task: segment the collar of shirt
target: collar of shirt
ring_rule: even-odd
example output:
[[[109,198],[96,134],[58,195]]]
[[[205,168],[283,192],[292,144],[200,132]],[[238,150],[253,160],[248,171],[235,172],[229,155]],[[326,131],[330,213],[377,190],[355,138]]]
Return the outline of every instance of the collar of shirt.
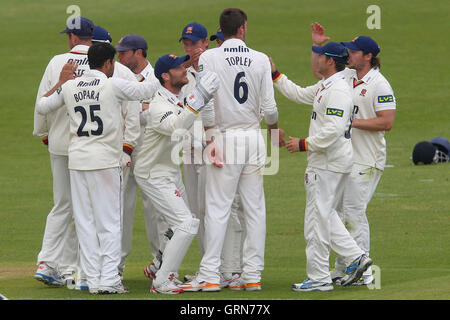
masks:
[[[136,75],[137,80],[140,82],[144,81],[144,80],[149,78],[152,72],[154,72],[152,67],[150,63],[147,60],[147,64],[146,66],[141,72],[141,73]]]
[[[343,71],[341,71],[334,74],[328,78],[323,80],[322,85],[323,89],[327,89],[331,87],[334,83],[335,82],[340,79],[345,79],[345,77]]]
[[[242,46],[247,47],[246,43],[240,39],[236,38],[231,38],[226,40],[225,40],[221,46],[222,47],[233,47],[241,45]]]
[[[107,76],[102,72],[98,70],[94,69],[91,69],[86,72],[87,77],[88,76],[104,78],[107,78]]]
[[[184,104],[181,102],[180,101],[179,96],[176,95],[171,92],[164,87],[161,86],[160,90],[158,92],[161,96],[167,98],[167,100],[171,103],[180,107],[184,108]]]
[[[70,51],[70,53],[76,54],[80,54],[87,55],[88,49],[89,51],[89,46],[85,45],[75,45]]]
[[[354,86],[356,82],[358,84],[360,84],[362,82],[367,83],[367,84],[373,79],[374,79],[379,72],[379,69],[377,68],[372,68],[360,81],[358,78],[356,73],[353,77],[354,81]]]
[[[187,68],[187,72],[189,72],[195,77],[197,72],[193,66],[191,66]]]

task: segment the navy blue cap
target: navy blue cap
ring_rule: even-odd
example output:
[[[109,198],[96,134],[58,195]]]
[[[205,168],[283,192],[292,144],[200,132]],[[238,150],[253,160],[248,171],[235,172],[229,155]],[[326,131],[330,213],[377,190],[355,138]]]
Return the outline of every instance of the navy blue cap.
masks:
[[[92,39],[92,41],[99,42],[103,42],[112,43],[112,38],[109,32],[105,29],[99,26],[95,26],[94,29]]]
[[[200,24],[195,22],[189,24],[185,26],[182,32],[181,38],[178,40],[180,41],[184,38],[190,39],[194,42],[196,42],[202,39],[204,39],[208,37],[206,28]]]
[[[156,78],[161,79],[161,77],[163,73],[167,73],[169,70],[177,67],[187,60],[189,60],[190,56],[189,55],[181,56],[183,57],[178,57],[172,54],[168,54],[159,58],[156,63],[154,69],[154,73],[156,77]]]
[[[213,35],[211,35],[210,40],[211,41],[213,41],[217,39],[224,41],[224,36],[220,28],[217,31],[217,33]]]
[[[312,51],[319,54],[323,54],[328,56],[332,58],[337,62],[343,64],[348,64],[348,52],[346,48],[342,44],[335,42],[328,42],[326,45],[322,46],[312,46]]]
[[[380,52],[380,48],[378,44],[371,38],[367,36],[360,36],[351,42],[340,42],[348,49],[357,51],[361,50],[367,53],[371,53],[375,57]]]
[[[116,50],[119,52],[124,51],[142,49],[147,51],[148,47],[146,40],[141,36],[137,34],[127,34],[120,39],[117,46],[116,45]]]
[[[81,17],[76,17],[69,21],[67,21],[66,27],[67,28],[61,31],[59,32],[61,33],[72,33],[78,36],[91,36],[93,35],[94,25],[93,21],[84,17],[79,16]]]
[[[435,137],[429,142],[431,143],[435,146],[441,151],[448,155],[450,155],[450,142],[446,139],[442,137]]]
[[[415,165],[431,164],[433,163],[437,148],[431,143],[427,141],[423,141],[416,144],[413,150],[412,159]]]

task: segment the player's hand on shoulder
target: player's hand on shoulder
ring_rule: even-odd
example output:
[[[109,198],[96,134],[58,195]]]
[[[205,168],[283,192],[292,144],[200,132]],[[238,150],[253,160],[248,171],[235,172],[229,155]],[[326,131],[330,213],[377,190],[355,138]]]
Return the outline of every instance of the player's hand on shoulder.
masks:
[[[78,66],[78,65],[76,62],[73,61],[67,62],[63,67],[60,73],[59,80],[60,83],[62,84],[69,80],[70,80],[75,78],[79,76],[75,76],[75,72]]]
[[[331,39],[330,37],[326,36],[325,35],[324,28],[317,22],[315,22],[311,24],[312,34],[312,40],[314,45],[319,46],[323,45],[323,43]]]
[[[290,153],[297,152],[299,152],[300,151],[299,146],[300,138],[292,137],[290,135],[289,139],[290,140],[286,142],[285,145],[287,149]]]

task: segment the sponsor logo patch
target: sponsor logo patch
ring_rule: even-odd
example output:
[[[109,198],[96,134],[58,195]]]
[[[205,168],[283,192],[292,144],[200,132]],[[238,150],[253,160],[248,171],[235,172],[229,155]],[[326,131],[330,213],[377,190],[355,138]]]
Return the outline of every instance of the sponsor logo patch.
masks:
[[[62,87],[61,86],[57,88],[56,91],[58,95],[62,92]]]
[[[334,116],[343,117],[343,115],[344,111],[342,109],[332,108],[327,108],[326,111],[326,115],[330,115]]]
[[[198,72],[204,71],[203,70],[203,65],[199,65],[198,68]]]
[[[378,103],[384,103],[393,102],[394,100],[393,96],[391,95],[386,95],[382,96],[378,96]]]

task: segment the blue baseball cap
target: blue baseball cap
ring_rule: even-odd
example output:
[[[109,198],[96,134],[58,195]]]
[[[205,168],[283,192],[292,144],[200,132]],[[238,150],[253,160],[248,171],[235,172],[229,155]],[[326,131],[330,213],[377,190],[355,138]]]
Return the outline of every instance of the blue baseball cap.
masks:
[[[120,39],[115,49],[119,52],[124,51],[142,49],[147,51],[148,47],[146,40],[141,36],[137,34],[127,34]]]
[[[224,41],[224,36],[220,28],[217,31],[217,33],[213,35],[211,35],[210,40],[211,41],[213,41],[217,39]]]
[[[441,151],[448,155],[450,155],[450,142],[446,139],[443,137],[436,137],[432,139],[431,139],[430,143],[431,143],[435,146]]]
[[[351,50],[362,51],[367,52],[365,53],[370,53],[375,57],[380,52],[380,48],[378,44],[371,38],[367,36],[360,36],[351,42],[341,42],[345,47]]]
[[[189,24],[185,26],[182,32],[181,38],[179,40],[180,43],[183,38],[191,39],[194,43],[202,39],[204,39],[208,37],[206,28],[200,24],[195,22]]]
[[[181,56],[183,57],[178,57],[172,54],[166,54],[158,59],[155,65],[154,69],[154,73],[156,77],[156,78],[161,79],[161,77],[163,73],[167,73],[169,70],[177,67],[186,61],[189,60],[190,56],[189,55]]]
[[[112,42],[112,38],[109,32],[105,29],[99,26],[95,26],[93,32],[92,41],[99,42],[113,43]]]
[[[341,44],[336,42],[328,42],[326,45],[322,46],[312,46],[312,51],[319,54],[323,54],[333,58],[334,61],[343,64],[348,64],[348,52],[344,45]]]
[[[65,29],[59,32],[62,33],[70,33],[74,34],[78,36],[91,36],[93,35],[94,25],[93,21],[84,17],[79,16],[81,17],[76,17],[66,23],[66,29]]]

